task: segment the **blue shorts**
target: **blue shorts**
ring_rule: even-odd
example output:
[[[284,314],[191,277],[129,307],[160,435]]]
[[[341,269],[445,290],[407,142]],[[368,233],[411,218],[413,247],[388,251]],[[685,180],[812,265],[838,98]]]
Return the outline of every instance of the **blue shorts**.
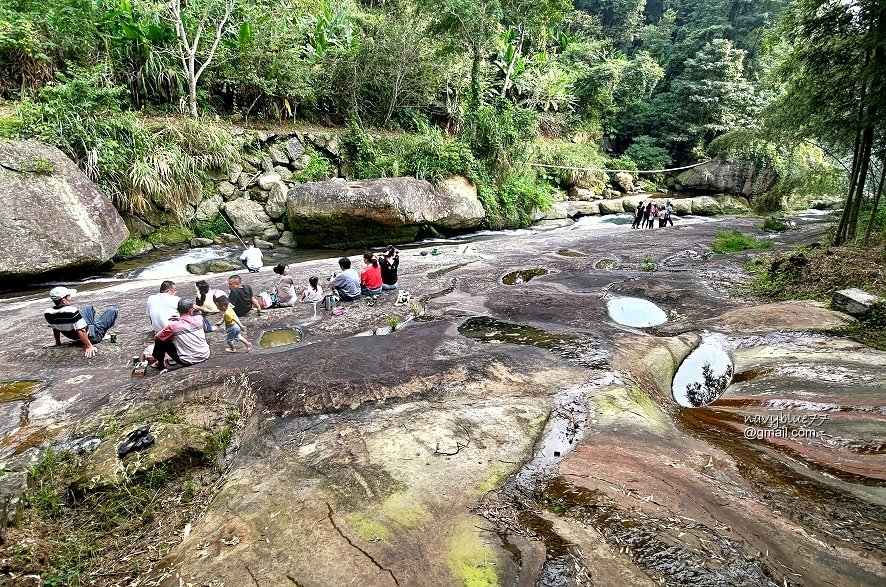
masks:
[[[244,340],[241,329],[236,323],[226,328],[226,340],[227,344],[232,346],[235,342]]]

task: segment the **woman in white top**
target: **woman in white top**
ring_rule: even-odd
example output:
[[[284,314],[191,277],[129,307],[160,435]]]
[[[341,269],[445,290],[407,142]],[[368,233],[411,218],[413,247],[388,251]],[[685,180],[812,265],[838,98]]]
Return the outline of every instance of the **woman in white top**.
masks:
[[[276,305],[280,307],[288,307],[293,306],[296,300],[295,286],[294,281],[290,274],[288,265],[280,263],[273,270],[279,277],[275,283]]]

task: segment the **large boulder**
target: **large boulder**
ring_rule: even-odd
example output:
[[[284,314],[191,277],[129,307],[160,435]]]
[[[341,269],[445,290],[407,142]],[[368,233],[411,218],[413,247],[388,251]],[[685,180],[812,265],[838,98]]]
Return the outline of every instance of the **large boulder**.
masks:
[[[462,175],[454,175],[442,181],[437,188],[438,193],[443,197],[438,203],[441,213],[445,215],[433,223],[445,228],[460,229],[470,229],[478,226],[486,215],[478,196],[476,185]]]
[[[76,165],[57,148],[30,141],[11,141],[0,144],[0,226],[0,249],[3,253],[0,263],[0,277],[5,278],[38,274],[63,269],[95,267],[111,259],[129,235],[129,230],[111,202]]]
[[[764,193],[772,188],[778,176],[773,168],[759,167],[755,163],[731,161],[720,158],[716,158],[701,165],[685,171],[676,177],[676,186],[679,191],[690,193],[719,193],[736,195],[751,196]]]
[[[273,223],[261,203],[244,198],[222,204],[220,210],[225,214],[240,237],[255,236],[261,236],[266,230],[275,228]]]
[[[637,190],[634,185],[633,176],[627,172],[619,172],[615,174],[615,179],[614,184],[622,193],[631,193]]]
[[[221,195],[214,195],[203,200],[197,208],[195,218],[199,221],[210,221],[214,219],[218,216],[220,207],[224,201]]]
[[[269,217],[274,220],[279,220],[286,213],[288,187],[282,181],[278,181],[270,186],[268,197],[265,203],[265,210]]]
[[[719,201],[709,196],[701,196],[699,197],[692,198],[692,206],[691,204],[692,213],[696,215],[714,215],[723,213],[723,209]]]
[[[459,180],[444,182],[445,187],[437,191],[429,182],[408,177],[398,177],[349,182],[341,178],[324,181],[299,184],[288,191],[287,210],[289,223],[301,246],[365,246],[410,241],[416,237],[422,225],[432,225],[446,229],[465,229],[478,226],[483,217],[483,210],[476,196],[476,189]]]
[[[599,206],[600,214],[606,215],[607,214],[618,214],[624,212],[624,207],[621,199],[616,200],[603,200],[599,202]]]
[[[567,211],[567,217],[574,219],[583,216],[597,215],[600,214],[600,206],[598,202],[582,201],[568,201],[563,203]]]

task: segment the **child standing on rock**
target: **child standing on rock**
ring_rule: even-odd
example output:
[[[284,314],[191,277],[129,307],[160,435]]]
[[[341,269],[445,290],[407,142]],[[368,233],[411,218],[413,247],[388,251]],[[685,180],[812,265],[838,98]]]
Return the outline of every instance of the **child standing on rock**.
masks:
[[[225,325],[226,329],[226,341],[229,348],[224,351],[233,353],[237,352],[234,345],[238,341],[243,342],[246,348],[246,352],[251,351],[252,345],[243,335],[246,329],[239,320],[232,306],[229,305],[229,301],[227,296],[222,295],[214,298],[216,304],[223,316],[223,321],[218,323],[218,326]]]

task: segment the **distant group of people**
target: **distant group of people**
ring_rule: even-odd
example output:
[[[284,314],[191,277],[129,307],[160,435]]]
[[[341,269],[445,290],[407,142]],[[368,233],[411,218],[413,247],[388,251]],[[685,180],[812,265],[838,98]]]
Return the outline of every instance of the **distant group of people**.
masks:
[[[205,279],[195,283],[196,294],[193,300],[179,297],[176,283],[170,280],[162,281],[159,292],[147,297],[147,313],[154,334],[154,341],[142,355],[149,364],[162,370],[172,361],[181,366],[190,366],[208,359],[211,352],[204,333],[214,331],[210,316],[220,314],[216,327],[225,326],[226,352],[236,352],[236,343],[241,343],[247,352],[253,347],[246,337],[246,327],[240,320],[253,309],[293,306],[297,303],[320,303],[327,296],[335,296],[340,301],[350,301],[365,296],[378,296],[383,290],[398,289],[399,251],[392,245],[382,254],[365,253],[363,257],[364,267],[360,273],[351,267],[351,260],[344,256],[338,262],[341,272],[330,274],[328,293],[321,285],[318,277],[312,276],[300,294],[296,294],[296,285],[287,264],[280,264],[272,269],[277,276],[272,291],[255,295],[251,287],[235,274],[228,278],[228,292],[212,288]],[[116,323],[118,310],[110,308],[97,317],[93,305],[84,305],[80,309],[72,304],[77,290],[64,287],[55,287],[49,293],[54,306],[44,311],[44,318],[53,330],[55,342],[44,347],[61,345],[61,337],[80,342],[85,348],[85,356],[92,359],[97,353],[96,346]],[[250,271],[255,265],[253,256],[243,259]],[[262,253],[256,248],[248,247],[246,253],[258,251],[258,264]]]
[[[657,220],[659,228],[666,227],[668,223],[673,227],[672,213],[673,215],[673,206],[669,200],[665,205],[660,205],[653,201],[645,202],[639,202],[634,213],[634,219],[632,225],[632,229],[640,229],[644,228],[653,229]]]

